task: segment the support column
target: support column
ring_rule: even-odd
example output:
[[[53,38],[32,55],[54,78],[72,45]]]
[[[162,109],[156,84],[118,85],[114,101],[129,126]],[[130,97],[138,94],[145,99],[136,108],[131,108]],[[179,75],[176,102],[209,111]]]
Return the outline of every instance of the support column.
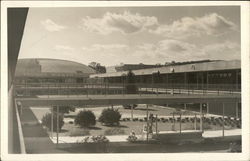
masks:
[[[206,89],[207,87],[207,91],[208,93],[209,80],[209,73],[208,71],[206,77],[207,75],[207,86]]]
[[[202,129],[203,125],[203,121],[202,118],[203,120],[202,115],[202,103],[200,103],[200,130],[203,131],[203,127]]]
[[[166,75],[166,79],[167,89],[168,87],[168,77],[169,77],[167,73]]]
[[[238,70],[236,70],[236,90],[238,90]]]
[[[181,126],[182,128],[181,123],[182,123],[181,118],[181,112],[180,115],[180,135],[181,133]]]
[[[207,105],[207,114],[209,114],[209,103],[205,104]]]
[[[23,112],[23,106],[21,104],[20,109],[20,116],[22,116]]]
[[[194,125],[196,131],[197,129],[197,117],[195,112],[195,116]]]
[[[133,121],[133,108],[134,108],[132,104],[131,106],[131,121]]]
[[[202,71],[201,75],[202,73],[202,89],[204,92],[204,73]]]
[[[122,76],[123,84],[123,96],[125,93],[125,76]]]
[[[54,113],[54,109],[52,105],[51,112],[51,138],[53,138],[53,134],[54,126],[53,128],[54,121],[54,117],[53,119]]]
[[[175,131],[175,115],[173,111],[173,126],[172,130]]]
[[[238,109],[238,102],[236,102],[236,118],[239,118]]]
[[[186,111],[187,107],[186,103],[184,103],[184,104],[184,108]]]
[[[199,73],[197,71],[196,75],[196,79],[197,87],[198,90],[198,81]]]
[[[59,142],[59,108],[60,107],[56,106],[57,110],[56,115],[57,113],[57,146]]]
[[[185,89],[187,89],[187,73],[185,71],[184,76],[184,81]]]
[[[156,137],[158,134],[158,115],[156,113],[156,121],[155,119],[156,123]]]
[[[224,139],[224,127],[225,129],[224,124],[224,101],[222,104],[222,108],[223,112],[222,110],[223,116],[223,123],[222,136]]]
[[[27,79],[25,79],[25,96],[27,96]]]
[[[153,89],[154,83],[154,74],[152,72],[151,76],[152,74],[151,79],[152,79],[151,82],[152,89],[152,93],[154,93],[154,87]]]
[[[148,141],[149,133],[149,129],[148,116],[148,104],[146,105],[147,107],[147,143]]]

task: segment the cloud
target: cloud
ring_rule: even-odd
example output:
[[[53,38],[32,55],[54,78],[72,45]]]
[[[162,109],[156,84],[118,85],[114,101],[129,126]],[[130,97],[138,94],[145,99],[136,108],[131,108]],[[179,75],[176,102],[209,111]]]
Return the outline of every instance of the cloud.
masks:
[[[57,45],[53,48],[57,51],[72,51],[75,49],[69,46],[61,45]]]
[[[185,60],[189,60],[193,58],[196,58],[204,56],[204,52],[197,47],[196,45],[182,41],[170,39],[166,39],[166,40],[159,41],[158,43],[154,44],[143,44],[138,46],[137,49],[136,54],[139,54],[143,56],[141,57],[145,57],[145,55],[147,55],[149,59],[155,60],[159,62],[169,61],[173,60],[177,61],[178,60],[182,61]]]
[[[232,22],[224,17],[216,13],[207,14],[201,17],[184,17],[178,20],[173,21],[171,24],[159,24],[157,17],[151,16],[143,16],[138,13],[132,13],[128,11],[124,11],[122,14],[106,12],[101,18],[93,18],[88,16],[82,19],[81,24],[81,28],[89,31],[94,32],[105,35],[109,34],[113,32],[120,32],[124,34],[128,34],[135,33],[141,31],[147,31],[151,33],[162,35],[169,38],[181,40],[181,39],[185,39],[192,36],[199,37],[203,35],[213,35],[217,36],[232,31],[238,30],[237,25]]]
[[[105,50],[126,50],[130,48],[126,45],[122,44],[95,44],[91,45],[91,46],[87,48],[88,47],[82,47],[82,50],[87,51],[100,51],[105,52]]]
[[[104,14],[102,18],[92,18],[88,16],[82,19],[81,26],[82,29],[106,35],[116,31],[126,34],[130,34],[133,33],[138,32],[144,29],[149,29],[157,26],[158,25],[158,21],[156,17],[144,16],[143,16],[138,13],[133,14],[128,11],[126,11],[121,14],[113,13],[108,12]]]
[[[174,21],[172,24],[166,25],[159,25],[157,29],[155,30],[150,30],[150,32],[158,34],[162,34],[167,37],[178,39],[184,39],[192,36],[199,37],[203,35],[213,35],[217,36],[225,33],[230,31],[237,30],[237,25],[232,22],[228,20],[222,16],[217,14],[218,13],[212,13],[206,15],[202,17],[194,17],[196,18],[188,17],[184,17],[179,20]]]
[[[54,22],[50,19],[46,19],[46,20],[41,21],[42,26],[48,31],[53,32],[60,31],[66,28],[66,26],[59,25]]]
[[[120,62],[128,59],[127,58],[130,56],[130,47],[125,44],[94,44],[92,45],[87,47],[87,46],[82,47],[82,52],[81,57],[88,62],[93,62],[91,61],[99,62],[102,64],[111,66],[110,65],[122,63]]]
[[[196,60],[213,59],[211,60],[218,59],[222,60],[239,59],[240,57],[240,45],[234,42],[228,41],[206,45],[198,45],[193,43],[189,43],[181,40],[165,39],[155,43],[146,43],[138,45],[132,46],[128,46],[125,44],[94,44],[88,47],[82,47],[82,53],[80,57],[88,62],[95,61],[108,66],[116,64],[125,63],[140,63],[151,64],[162,63],[173,61],[187,61]]]
[[[220,59],[224,60],[235,59],[240,59],[241,55],[241,51],[240,44],[234,42],[226,41],[225,42],[213,44],[208,45],[203,48],[205,54],[212,59]]]
[[[134,55],[140,56],[142,60],[142,58],[146,58],[145,61],[153,61],[161,63],[174,60],[175,61],[188,61],[193,60],[210,59],[215,60],[213,59],[227,60],[236,59],[240,59],[240,46],[239,44],[234,42],[228,41],[206,45],[203,45],[203,46],[178,40],[166,39],[154,44],[142,44],[138,46],[137,45],[137,50],[136,50]]]

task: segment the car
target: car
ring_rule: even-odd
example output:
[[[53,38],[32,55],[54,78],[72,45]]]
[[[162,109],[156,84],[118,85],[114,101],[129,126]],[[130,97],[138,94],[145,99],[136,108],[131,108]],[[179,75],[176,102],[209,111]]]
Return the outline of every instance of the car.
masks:
[[[127,105],[123,105],[124,109],[130,109],[133,108],[134,109],[139,105],[135,104],[125,104]]]

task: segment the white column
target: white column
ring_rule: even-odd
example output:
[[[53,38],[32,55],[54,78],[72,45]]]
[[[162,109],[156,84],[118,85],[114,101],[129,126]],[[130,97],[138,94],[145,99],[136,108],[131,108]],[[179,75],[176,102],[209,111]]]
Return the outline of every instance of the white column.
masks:
[[[53,112],[54,109],[52,105],[51,112],[51,138],[53,138],[53,120],[54,110]]]
[[[147,140],[148,142],[149,133],[149,129],[148,116],[148,103],[147,106]]]
[[[156,121],[155,119],[156,123],[156,136],[158,133],[158,115],[156,113]]]
[[[202,126],[203,128],[202,115],[202,103],[200,103],[200,128],[201,132],[203,129]]]
[[[197,130],[197,121],[196,112],[195,114],[195,118],[194,122],[195,130]]]
[[[181,122],[182,124],[181,117],[181,112],[180,115],[180,134],[181,132]]]
[[[239,118],[238,111],[238,102],[236,102],[236,118]]]
[[[224,103],[223,101],[222,106],[223,110],[222,108],[223,112],[223,123],[222,136],[224,139],[224,127],[225,129],[224,124]]]
[[[131,121],[133,121],[133,105],[131,105]]]
[[[59,108],[60,107],[56,106],[57,110],[56,115],[57,113],[57,146],[59,142]]]

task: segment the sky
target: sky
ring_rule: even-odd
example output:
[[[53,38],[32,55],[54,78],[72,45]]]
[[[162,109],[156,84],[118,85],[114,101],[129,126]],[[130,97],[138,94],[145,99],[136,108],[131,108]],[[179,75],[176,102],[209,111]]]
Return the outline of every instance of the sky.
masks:
[[[240,7],[236,6],[195,6],[197,7],[179,6],[163,7],[89,7],[47,8],[30,8],[28,14],[20,51],[19,58],[48,58],[68,60],[74,61],[88,65],[91,62],[97,62],[102,65],[109,66],[117,65],[121,63],[128,64],[142,63],[147,64],[165,64],[165,62],[178,61],[205,60],[203,59],[222,60],[229,60],[240,59]]]

